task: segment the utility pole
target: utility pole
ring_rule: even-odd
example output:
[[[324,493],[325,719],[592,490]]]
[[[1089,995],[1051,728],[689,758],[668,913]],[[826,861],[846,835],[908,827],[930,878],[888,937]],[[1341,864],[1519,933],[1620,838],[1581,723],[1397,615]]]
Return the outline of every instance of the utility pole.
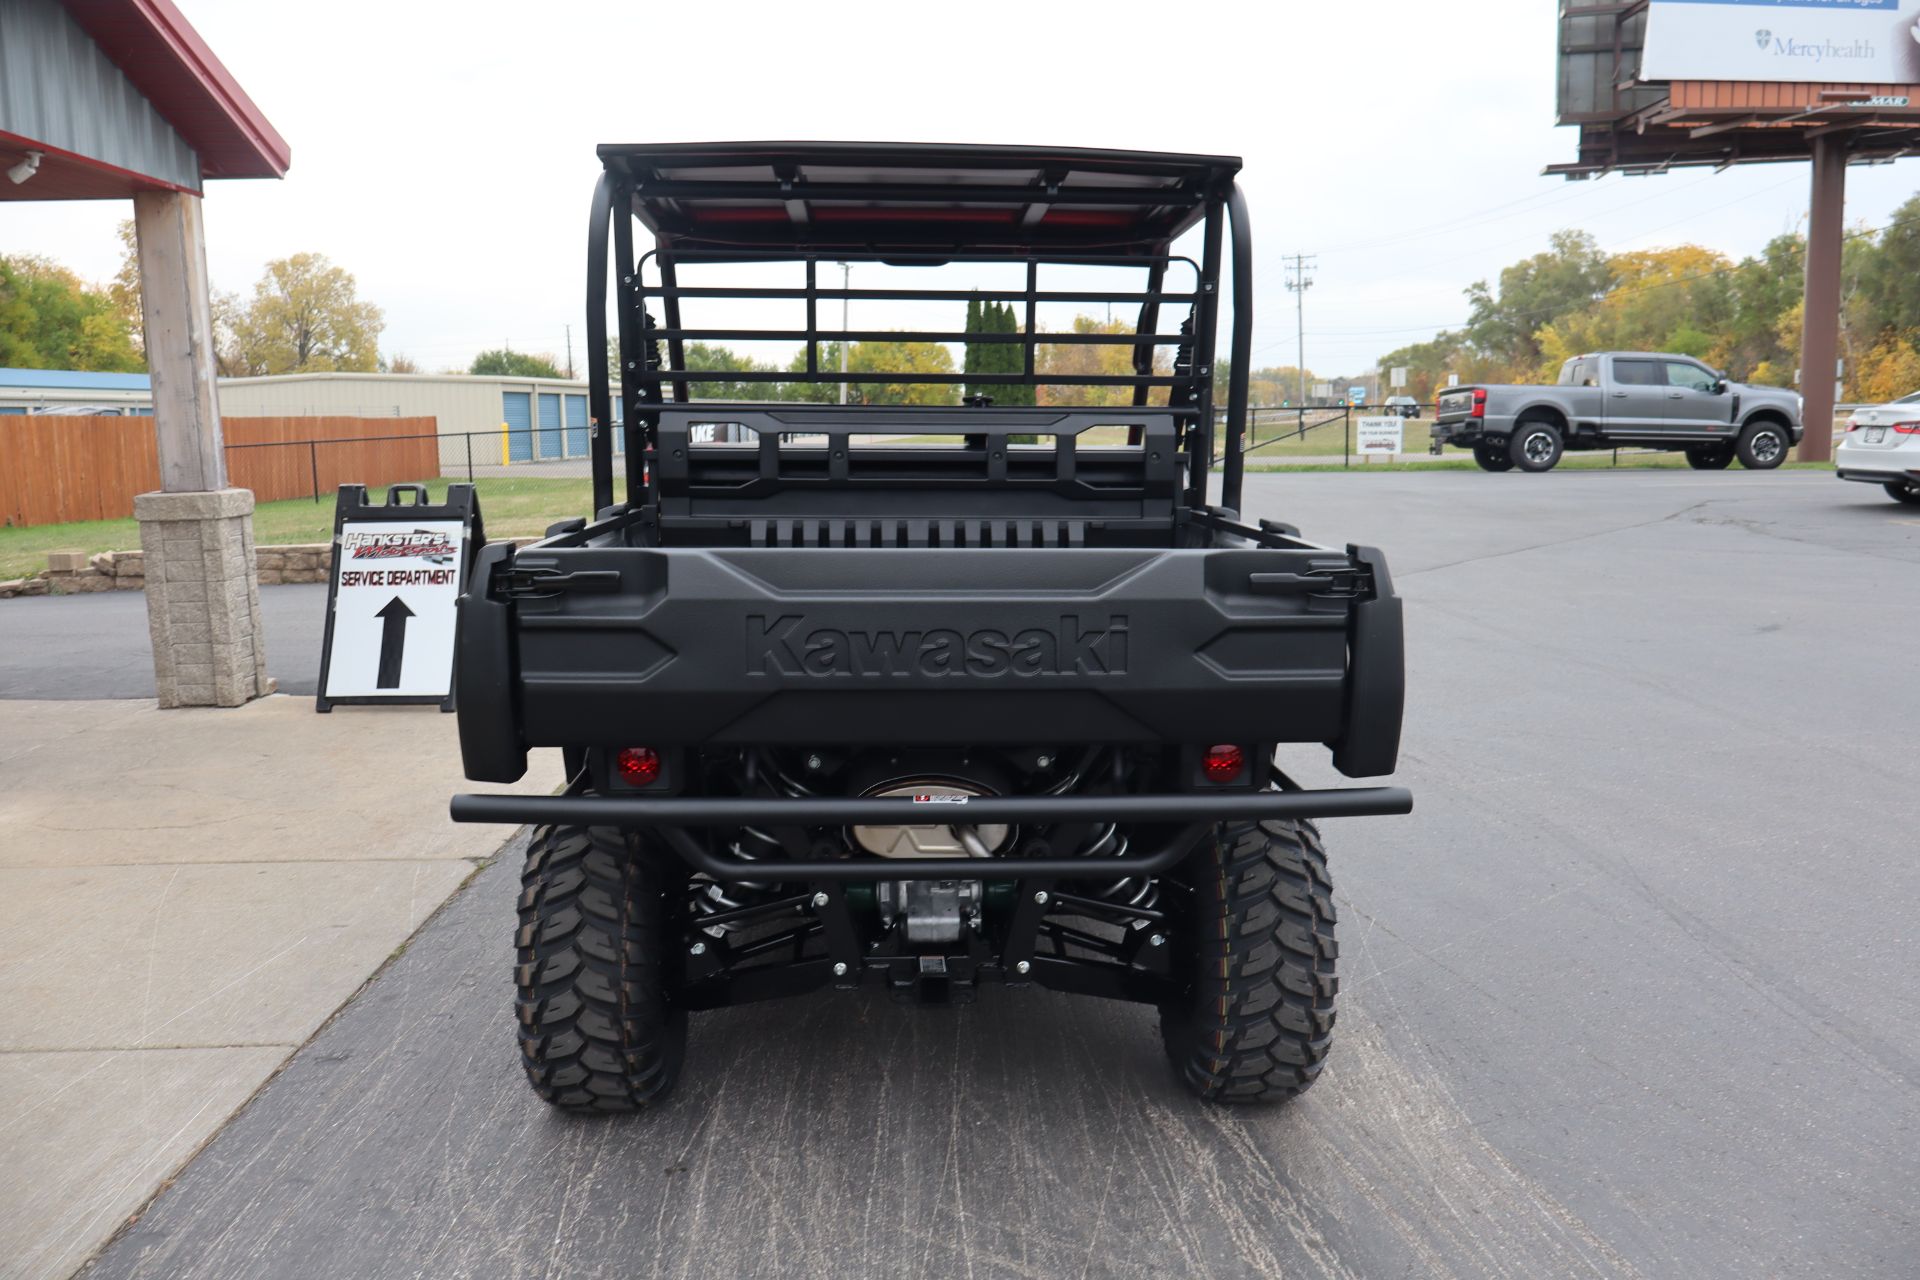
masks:
[[[571,330],[570,323],[565,326],[566,332],[566,341],[567,361],[566,366],[568,379],[573,380],[574,376],[573,355],[571,341]]]
[[[1296,294],[1297,348],[1297,371],[1299,387],[1298,402],[1304,408],[1307,398],[1307,372],[1304,365],[1304,292],[1313,285],[1313,280],[1308,272],[1318,256],[1295,254],[1287,265],[1288,277],[1286,288]]]
[[[849,331],[848,291],[850,287],[850,262],[839,262],[843,272],[843,305],[842,328],[843,336],[840,345],[840,370],[842,377],[839,387],[839,403],[844,406],[847,402],[848,388],[846,377],[848,370],[848,341],[846,335]]]

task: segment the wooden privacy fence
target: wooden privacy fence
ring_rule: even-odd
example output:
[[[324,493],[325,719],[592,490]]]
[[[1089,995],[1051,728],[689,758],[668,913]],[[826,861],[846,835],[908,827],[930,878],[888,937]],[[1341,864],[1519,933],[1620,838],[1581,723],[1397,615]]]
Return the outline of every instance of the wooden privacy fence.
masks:
[[[0,526],[13,527],[130,517],[135,495],[160,488],[153,417],[144,416],[0,415]],[[327,417],[225,418],[223,424],[230,486],[251,489],[259,502],[326,494],[344,482],[380,485],[432,479],[440,473],[436,418]]]

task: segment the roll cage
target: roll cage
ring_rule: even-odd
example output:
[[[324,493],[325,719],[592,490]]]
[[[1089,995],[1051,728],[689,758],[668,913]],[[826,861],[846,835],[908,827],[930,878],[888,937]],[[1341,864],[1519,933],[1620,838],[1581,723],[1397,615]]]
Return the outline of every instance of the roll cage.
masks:
[[[1180,506],[1203,510],[1213,451],[1213,378],[1223,257],[1231,252],[1233,309],[1221,507],[1239,512],[1252,317],[1251,246],[1246,205],[1234,181],[1241,162],[1232,157],[1037,147],[772,142],[603,146],[588,232],[588,351],[608,349],[608,280],[615,287],[620,411],[604,360],[590,361],[592,495],[597,516],[616,508],[612,423],[624,433],[625,506],[660,510],[662,418],[684,422],[700,370],[687,367],[687,349],[693,342],[782,341],[802,347],[805,367],[789,372],[727,372],[727,380],[832,387],[845,383],[1126,387],[1133,408],[1101,408],[1101,421],[1127,424],[1129,443],[1139,445],[1171,418]],[[964,303],[971,299],[1012,304],[1023,323],[1018,334],[988,334],[938,330],[841,331],[821,328],[821,304],[844,300]],[[1015,343],[1023,350],[1018,373],[850,371],[821,367],[821,345],[846,342]],[[821,263],[874,262],[891,265],[1016,264],[1025,267],[1022,287],[973,290],[835,287],[820,281]],[[983,466],[994,456],[988,443],[1026,426],[1050,432],[1064,410],[999,407],[975,420],[953,406],[886,406],[888,423],[947,431],[978,421],[984,432],[970,441]],[[805,321],[799,328],[694,327],[682,323],[683,299],[803,302]],[[681,285],[683,265],[756,262],[804,264],[800,287]],[[1138,309],[1134,333],[1040,332],[1038,307],[1059,302]],[[1130,346],[1129,373],[1050,375],[1037,367],[1037,347],[1058,344]],[[1144,268],[1142,289],[1042,288],[1043,267]],[[881,415],[855,409],[813,415],[830,435]],[[1203,234],[1199,260],[1172,253],[1175,240],[1197,225]],[[1060,435],[1056,471],[1071,469],[1071,435]],[[636,256],[635,223],[653,235],[654,248]],[[1184,320],[1167,332],[1161,308],[1187,308]],[[1158,348],[1174,350],[1171,370],[1156,369]],[[1189,271],[1191,288],[1173,288],[1168,275]],[[751,401],[739,409],[763,413],[769,405]],[[1164,388],[1165,405],[1149,403]]]

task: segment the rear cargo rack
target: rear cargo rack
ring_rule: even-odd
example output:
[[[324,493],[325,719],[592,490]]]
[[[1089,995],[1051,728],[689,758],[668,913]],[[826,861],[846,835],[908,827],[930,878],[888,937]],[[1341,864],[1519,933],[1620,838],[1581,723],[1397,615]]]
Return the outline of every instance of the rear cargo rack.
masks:
[[[660,533],[666,543],[715,541],[762,546],[1076,546],[1094,542],[1172,545],[1183,466],[1174,414],[1164,410],[945,409],[903,414],[891,407],[795,405],[776,408],[670,407],[658,411],[655,489]],[[1081,437],[1102,428],[1135,442],[1083,447]],[[928,436],[949,441],[951,448],[921,445]]]
[[[606,350],[609,273],[617,295],[618,402],[601,360],[591,362],[591,411],[597,424],[623,423],[628,503],[641,503],[650,481],[647,459],[672,460],[658,435],[663,405],[688,405],[693,388],[718,372],[690,366],[688,349],[695,343],[740,341],[794,343],[805,356],[790,371],[736,370],[717,375],[729,382],[822,389],[871,384],[1121,389],[1135,410],[1158,405],[1171,425],[1185,507],[1204,507],[1213,450],[1215,346],[1223,269],[1231,253],[1234,313],[1222,493],[1226,507],[1239,508],[1252,304],[1251,235],[1234,157],[1064,148],[782,142],[603,146],[589,237],[588,349]],[[1018,333],[962,332],[953,327],[879,331],[823,328],[822,303],[901,301],[963,304],[972,300],[1011,304],[1020,323]],[[1016,344],[1022,353],[1018,371],[840,370],[820,358],[823,342]],[[1021,270],[1020,286],[978,289],[837,287],[820,279],[823,262],[900,265],[1013,264]],[[682,267],[753,262],[797,262],[805,272],[797,288],[682,283]],[[684,321],[683,301],[723,299],[804,310],[799,325],[695,325]],[[1132,356],[1125,372],[1049,372],[1039,367],[1040,346],[1126,347]],[[1055,302],[1132,315],[1133,333],[1041,331],[1038,308]],[[611,433],[596,430],[591,444],[596,512],[615,505]],[[1134,288],[1099,288],[1042,278],[1056,268],[1126,268],[1138,273]],[[1172,252],[1173,241],[1197,227],[1203,242],[1198,259]],[[636,254],[634,223],[652,234],[654,249]],[[894,414],[917,422],[938,411],[909,405]]]

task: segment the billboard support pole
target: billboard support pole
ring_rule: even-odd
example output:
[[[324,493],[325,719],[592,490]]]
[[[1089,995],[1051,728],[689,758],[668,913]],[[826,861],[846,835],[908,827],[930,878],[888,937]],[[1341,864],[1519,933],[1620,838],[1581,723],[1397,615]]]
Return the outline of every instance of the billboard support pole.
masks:
[[[1847,151],[1844,137],[1822,134],[1812,139],[1812,175],[1805,273],[1800,385],[1805,433],[1798,453],[1801,461],[1829,461],[1832,456],[1832,429],[1837,362],[1845,177]]]

